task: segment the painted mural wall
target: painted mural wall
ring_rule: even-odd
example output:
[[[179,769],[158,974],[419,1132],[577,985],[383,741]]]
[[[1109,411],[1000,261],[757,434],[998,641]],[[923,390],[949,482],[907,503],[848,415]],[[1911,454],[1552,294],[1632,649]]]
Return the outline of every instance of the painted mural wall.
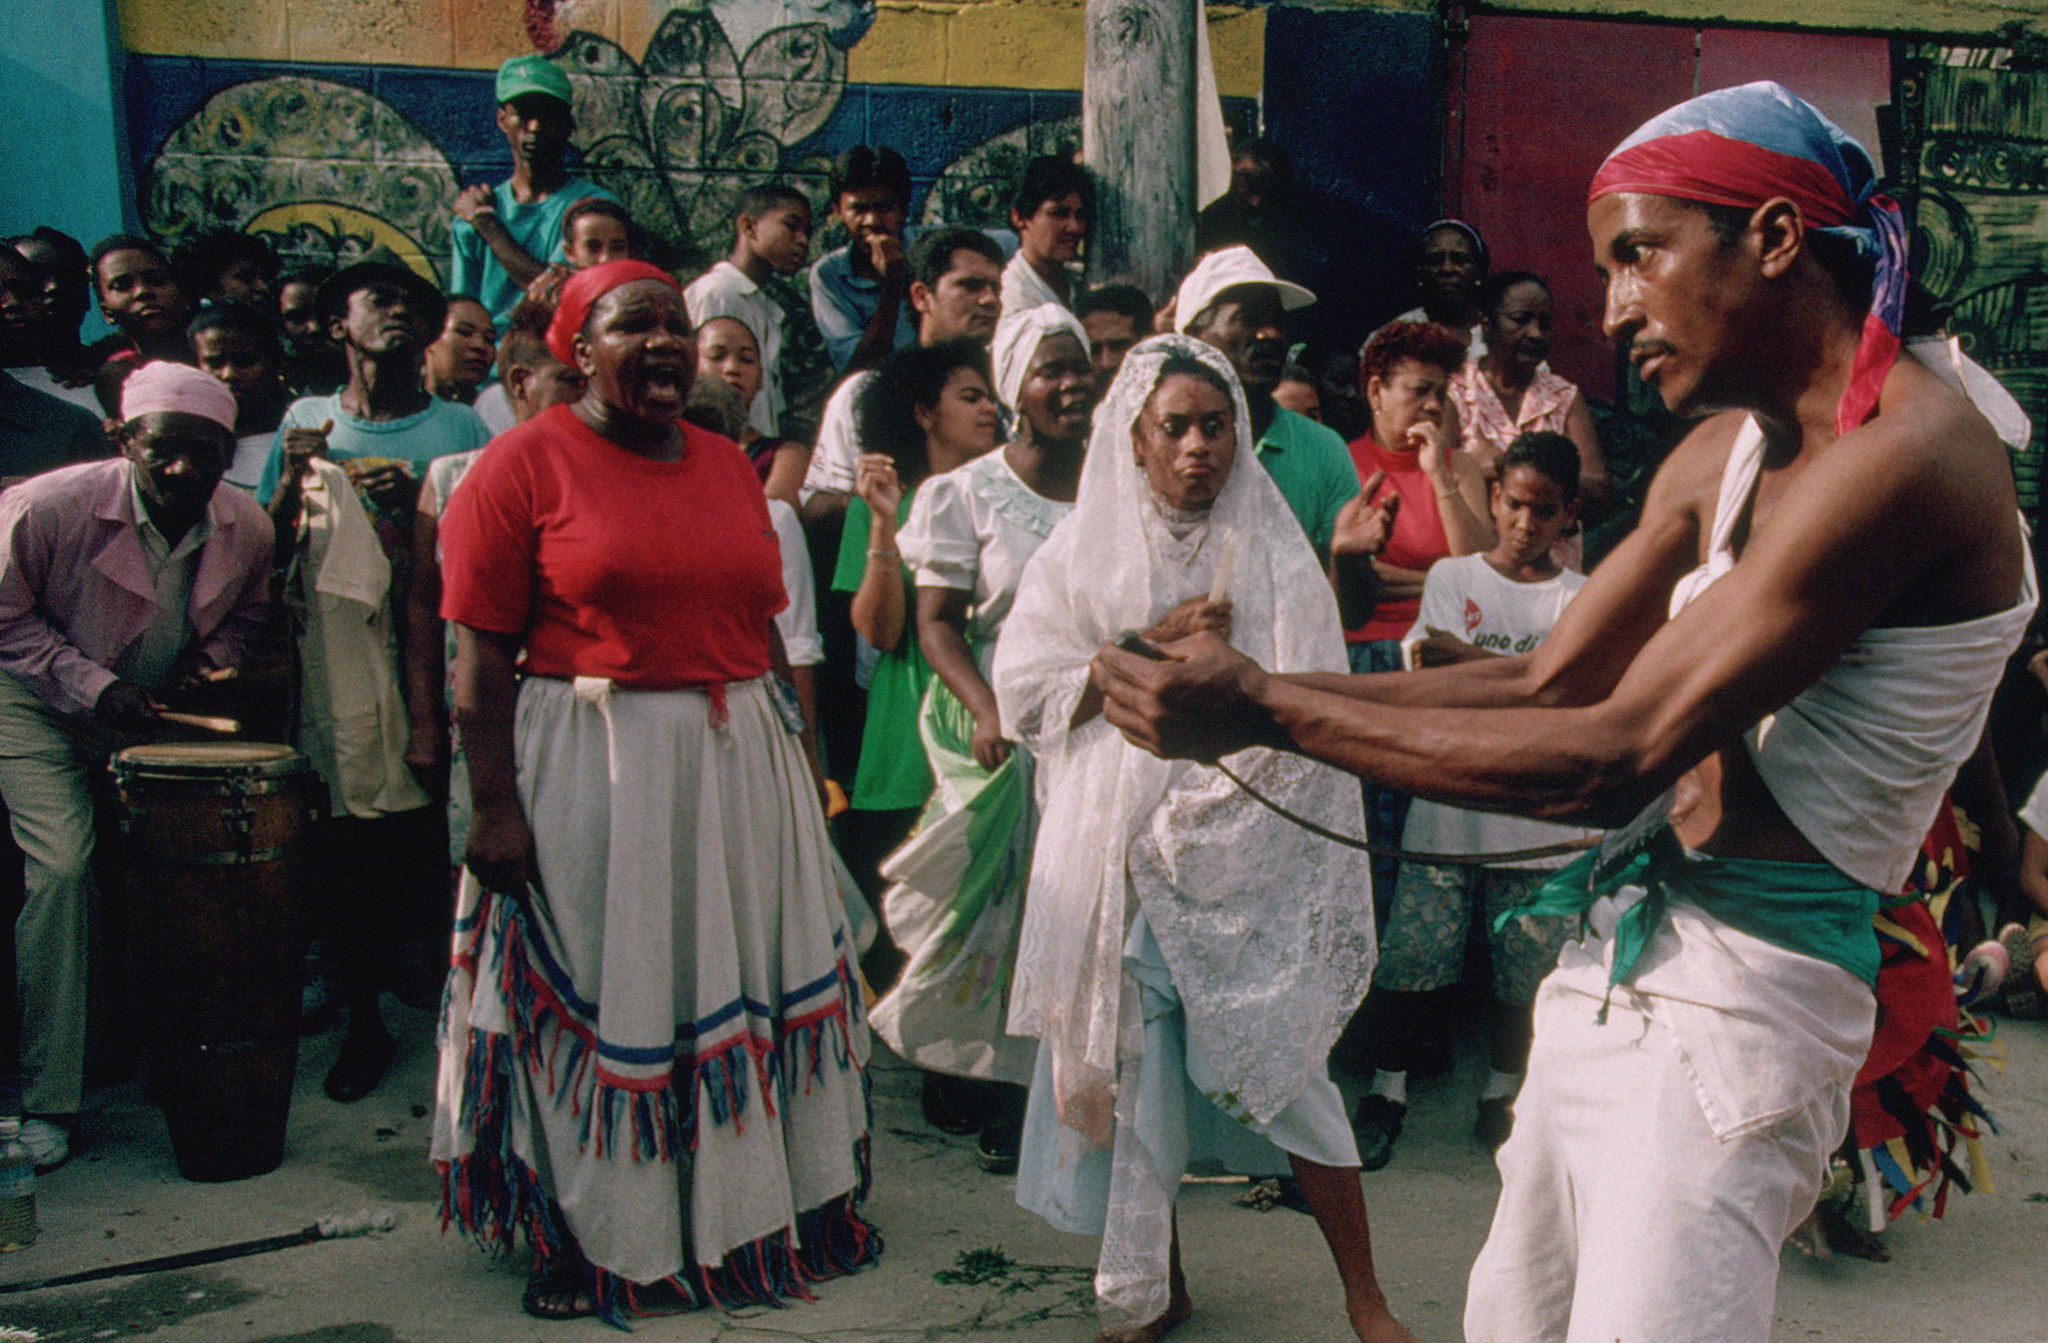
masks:
[[[1950,324],[1973,357],[1990,368],[2026,408],[2036,427],[2036,443],[2017,465],[2023,501],[2039,497],[2043,433],[2048,430],[2048,61],[2015,62],[2006,50],[1922,49],[1914,53],[1900,85],[1911,146],[1905,164],[1906,187],[1917,202],[1915,264],[1927,287],[1952,304]]]
[[[539,49],[566,68],[575,87],[579,150],[587,173],[619,193],[681,267],[706,265],[728,249],[731,204],[744,187],[771,175],[793,179],[822,199],[829,158],[852,142],[892,143],[913,163],[920,212],[973,223],[998,223],[1016,167],[1026,154],[1055,152],[1078,141],[1081,5],[1045,2],[878,8],[863,0],[123,0],[127,108],[143,226],[171,242],[219,226],[267,233],[287,255],[332,258],[379,240],[435,270],[446,268],[450,201],[460,184],[503,177],[510,164],[492,118],[492,69],[506,56]],[[1218,5],[1211,16],[1220,80],[1238,121],[1255,118],[1263,27],[1261,11]]]
[[[141,227],[171,245],[218,227],[263,234],[287,261],[345,262],[381,242],[426,274],[446,278],[453,199],[461,185],[501,180],[511,169],[507,148],[493,121],[493,70],[505,56],[540,50],[567,70],[574,90],[582,171],[618,194],[652,238],[657,260],[685,274],[707,267],[730,249],[733,203],[748,186],[774,176],[806,189],[823,218],[830,159],[851,143],[889,143],[913,167],[915,217],[1002,227],[1010,189],[1026,157],[1077,148],[1082,49],[1080,0],[985,0],[933,5],[870,0],[120,0],[127,126]],[[1264,11],[1222,3],[1210,7],[1211,39],[1228,118],[1254,128],[1263,67]],[[792,317],[784,374],[797,403],[821,395],[827,370],[799,275],[776,294]]]

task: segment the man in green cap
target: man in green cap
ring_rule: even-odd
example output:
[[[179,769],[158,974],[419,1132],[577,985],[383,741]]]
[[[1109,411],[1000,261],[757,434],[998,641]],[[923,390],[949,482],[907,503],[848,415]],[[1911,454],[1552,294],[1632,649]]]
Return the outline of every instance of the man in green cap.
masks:
[[[476,183],[461,190],[454,204],[449,292],[475,294],[501,326],[529,283],[552,261],[564,261],[560,226],[571,207],[585,198],[618,199],[592,181],[570,174],[562,162],[574,125],[571,85],[562,69],[541,55],[531,54],[506,59],[496,75],[497,124],[512,150],[513,175],[494,189]]]

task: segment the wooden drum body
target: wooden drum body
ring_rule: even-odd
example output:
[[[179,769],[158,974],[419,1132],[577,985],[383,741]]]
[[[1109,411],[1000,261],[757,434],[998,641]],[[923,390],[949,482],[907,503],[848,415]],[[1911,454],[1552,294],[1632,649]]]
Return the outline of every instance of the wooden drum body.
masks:
[[[163,1105],[180,1173],[195,1181],[225,1181],[268,1172],[280,1165],[296,1067],[305,935],[303,838],[308,818],[311,775],[304,757],[284,746],[247,742],[144,745],[119,751],[111,765],[122,809],[125,878],[131,915],[130,973],[150,1092]]]

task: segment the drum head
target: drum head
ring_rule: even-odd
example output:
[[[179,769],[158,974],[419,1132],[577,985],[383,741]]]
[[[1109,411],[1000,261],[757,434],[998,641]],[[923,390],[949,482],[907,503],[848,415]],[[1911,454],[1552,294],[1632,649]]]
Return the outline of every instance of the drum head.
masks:
[[[112,765],[116,775],[190,778],[229,775],[281,776],[296,773],[308,767],[304,757],[290,747],[272,743],[248,742],[221,742],[213,743],[165,743],[134,746],[117,752]]]

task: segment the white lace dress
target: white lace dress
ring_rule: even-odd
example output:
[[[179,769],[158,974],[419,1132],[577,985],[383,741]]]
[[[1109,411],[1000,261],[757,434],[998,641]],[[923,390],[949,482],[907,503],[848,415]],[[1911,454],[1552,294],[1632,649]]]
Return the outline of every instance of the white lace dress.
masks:
[[[1200,360],[1235,390],[1238,442],[1252,443],[1241,392],[1223,359],[1202,343],[1166,335],[1133,350],[1098,414],[1075,509],[1028,564],[994,661],[994,680],[1004,724],[1037,754],[1042,817],[1012,994],[1010,1029],[1041,1040],[1021,1156],[1018,1201],[1063,1229],[1104,1234],[1096,1291],[1106,1326],[1153,1320],[1166,1308],[1173,1197],[1190,1158],[1215,1154],[1250,1172],[1282,1169],[1281,1148],[1325,1165],[1356,1165],[1355,1146],[1323,1059],[1369,983],[1375,950],[1366,859],[1277,819],[1212,768],[1157,759],[1129,745],[1099,717],[1070,728],[1092,655],[1124,629],[1144,629],[1182,600],[1208,592],[1224,550],[1234,555],[1228,586],[1238,647],[1271,670],[1342,670],[1346,665],[1334,599],[1279,491],[1246,451],[1207,516],[1169,523],[1132,458],[1130,430],[1170,354]],[[1299,757],[1254,749],[1229,758],[1233,768],[1281,806],[1346,834],[1363,826],[1356,780]]]

